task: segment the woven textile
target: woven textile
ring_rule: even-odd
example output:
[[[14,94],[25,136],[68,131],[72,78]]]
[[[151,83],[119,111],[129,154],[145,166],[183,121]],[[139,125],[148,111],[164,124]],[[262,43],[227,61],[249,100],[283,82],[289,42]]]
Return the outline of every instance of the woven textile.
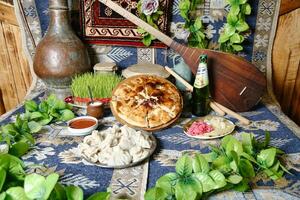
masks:
[[[145,46],[141,43],[142,36],[137,31],[137,26],[131,22],[125,19],[98,1],[88,0],[82,0],[80,8],[80,17],[82,37],[86,42],[94,44],[114,45],[137,46],[141,47]],[[164,13],[158,20],[158,27],[162,32],[167,33],[168,21],[168,16],[170,5],[170,0],[162,0],[159,2],[162,9]],[[134,0],[130,1],[121,0],[117,0],[116,3],[117,3],[130,12],[138,16],[137,5],[138,1]],[[153,43],[153,47],[166,47],[163,43],[157,41]]]
[[[83,137],[75,137],[65,136],[67,130],[65,126],[53,124],[44,127],[40,133],[35,135],[36,139],[36,145],[29,153],[22,157],[27,167],[27,172],[36,172],[45,175],[55,171],[60,174],[60,183],[67,185],[77,185],[84,189],[84,194],[88,196],[98,191],[104,191],[107,187],[111,187],[113,199],[121,196],[130,199],[141,200],[146,187],[152,187],[158,178],[164,174],[175,170],[174,167],[176,161],[182,154],[187,153],[191,155],[197,152],[207,153],[209,149],[210,144],[217,145],[221,139],[207,140],[200,140],[187,137],[183,132],[182,127],[190,118],[181,118],[172,127],[155,133],[158,142],[158,146],[154,154],[149,161],[131,168],[116,170],[106,169],[91,165],[81,158],[77,145],[82,142]],[[239,138],[241,132],[252,132],[257,139],[263,139],[264,131],[269,131],[271,134],[271,145],[275,146],[285,151],[287,154],[285,161],[287,167],[293,175],[286,174],[283,178],[277,181],[273,181],[267,178],[262,173],[257,175],[251,184],[251,191],[244,193],[229,191],[212,196],[211,199],[229,199],[238,200],[255,199],[259,200],[272,199],[286,199],[293,200],[300,199],[299,187],[300,185],[300,166],[299,162],[300,158],[300,140],[295,134],[300,135],[300,129],[288,119],[278,111],[270,99],[266,99],[254,109],[255,111],[242,113],[242,115],[248,118],[253,122],[249,125],[245,126],[239,123],[234,119],[228,118],[235,122],[237,126],[233,134],[235,137]],[[15,120],[17,114],[24,112],[24,106],[20,107],[0,118],[0,125]],[[100,123],[99,131],[118,123],[109,113],[106,113],[105,117]],[[38,102],[44,95],[43,93],[33,99]]]
[[[208,152],[208,142],[191,139],[185,136],[182,131],[183,118],[176,125],[156,134],[159,144],[156,152],[150,161],[132,168],[120,170],[109,170],[87,165],[76,153],[76,146],[83,138],[61,136],[63,129],[55,125],[47,126],[44,130],[44,134],[37,135],[37,146],[27,155],[23,159],[28,164],[34,163],[43,164],[43,169],[28,169],[28,171],[37,171],[45,174],[50,171],[56,171],[62,175],[60,181],[64,184],[76,184],[82,187],[87,195],[111,187],[114,197],[124,195],[132,199],[141,199],[146,188],[153,186],[158,177],[163,174],[174,170],[174,164],[179,156],[186,151],[191,153],[195,151]],[[253,121],[249,126],[238,125],[234,135],[238,138],[241,131],[253,132],[257,138],[261,138],[264,130],[271,131],[272,144],[281,148],[288,153],[287,164],[294,176],[286,175],[282,180],[273,182],[260,175],[253,181],[252,190],[246,193],[226,192],[213,196],[212,199],[299,199],[300,175],[300,169],[299,162],[300,158],[299,139],[300,135],[298,127],[282,113],[277,103],[272,98],[272,92],[267,96],[260,105],[251,112],[241,113]],[[271,84],[271,50],[275,33],[280,2],[276,0],[251,0],[252,14],[246,18],[251,30],[245,35],[244,50],[239,55],[254,63],[261,71],[265,72]],[[157,63],[163,65],[173,66],[172,60],[176,53],[169,49],[148,48],[117,46],[105,46],[97,44],[89,44],[88,47],[93,63],[102,62],[116,62],[121,68],[125,68],[133,64],[145,62]],[[35,47],[47,30],[49,20],[47,6],[48,8],[48,0],[14,0],[24,36],[24,42],[31,59],[34,54]],[[224,0],[205,0],[203,5],[199,7],[197,12],[204,22],[206,35],[211,41],[208,48],[215,49],[219,47],[217,42],[220,32],[223,30],[229,8]],[[178,6],[180,0],[174,0],[173,3],[169,34],[173,38],[177,40],[181,39],[184,20],[180,17]],[[68,0],[74,17],[73,21],[79,20],[79,0]],[[15,114],[23,110],[22,106],[16,110],[2,117],[1,124],[15,119]],[[114,118],[107,115],[104,123],[108,126],[115,122]],[[211,140],[212,144],[217,144],[220,140]]]

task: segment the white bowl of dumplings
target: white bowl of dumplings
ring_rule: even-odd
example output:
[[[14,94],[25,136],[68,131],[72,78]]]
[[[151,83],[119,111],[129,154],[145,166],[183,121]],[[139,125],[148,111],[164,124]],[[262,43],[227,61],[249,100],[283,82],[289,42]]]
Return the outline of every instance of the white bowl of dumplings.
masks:
[[[121,127],[114,125],[114,126],[102,131],[93,131],[91,135],[85,137],[82,143],[78,145],[81,155],[84,159],[101,167],[112,168],[123,168],[132,166],[137,164],[150,156],[154,151],[156,147],[156,140],[152,134],[144,131],[138,131],[129,127],[125,125]]]

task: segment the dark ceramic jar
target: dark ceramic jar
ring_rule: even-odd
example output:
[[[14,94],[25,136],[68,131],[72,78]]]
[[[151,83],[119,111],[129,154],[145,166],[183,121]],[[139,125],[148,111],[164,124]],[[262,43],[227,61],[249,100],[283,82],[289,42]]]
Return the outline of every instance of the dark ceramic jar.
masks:
[[[33,66],[36,75],[43,80],[47,87],[52,92],[59,93],[64,90],[69,91],[71,80],[74,75],[86,72],[91,70],[90,60],[86,48],[79,38],[75,35],[69,22],[68,5],[67,0],[49,0],[49,9],[50,21],[47,33],[38,45],[36,49],[36,53],[34,57]]]
[[[87,115],[90,116],[94,117],[98,119],[101,119],[103,117],[104,113],[104,106],[102,102],[97,101],[95,102],[89,102],[87,105]]]

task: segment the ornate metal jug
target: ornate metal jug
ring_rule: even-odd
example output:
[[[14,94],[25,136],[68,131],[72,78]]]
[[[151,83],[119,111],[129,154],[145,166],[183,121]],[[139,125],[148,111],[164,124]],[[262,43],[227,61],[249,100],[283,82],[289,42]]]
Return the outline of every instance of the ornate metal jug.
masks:
[[[82,42],[74,33],[70,24],[69,23],[68,4],[67,0],[49,0],[49,9],[50,21],[47,33],[37,46],[36,53],[34,57],[33,66],[35,72],[38,77],[41,78],[46,85],[48,90],[57,94],[62,93],[68,93],[69,87],[73,76],[91,70],[91,65],[87,50]]]

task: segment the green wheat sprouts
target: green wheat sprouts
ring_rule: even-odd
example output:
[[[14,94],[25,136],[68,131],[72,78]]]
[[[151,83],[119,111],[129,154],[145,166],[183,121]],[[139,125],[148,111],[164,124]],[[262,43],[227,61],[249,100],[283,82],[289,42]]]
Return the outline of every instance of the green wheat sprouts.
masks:
[[[71,88],[74,97],[89,98],[88,87],[90,85],[93,96],[93,97],[98,98],[104,98],[111,97],[112,90],[116,87],[116,86],[122,79],[121,77],[115,74],[100,74],[86,73],[84,74],[75,76],[72,81]]]

